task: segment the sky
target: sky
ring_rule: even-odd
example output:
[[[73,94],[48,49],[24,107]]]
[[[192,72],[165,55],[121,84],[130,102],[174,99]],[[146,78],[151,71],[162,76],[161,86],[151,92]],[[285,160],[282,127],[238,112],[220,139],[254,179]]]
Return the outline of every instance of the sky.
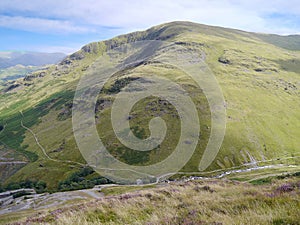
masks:
[[[90,42],[108,39],[118,35],[138,30],[143,30],[162,23],[174,21],[190,21],[210,25],[234,28],[252,32],[273,33],[282,35],[295,34],[300,34],[300,5],[299,0],[279,0],[267,1],[253,0],[249,1],[227,0],[155,0],[148,1],[138,0],[26,0],[0,0],[0,51],[29,51],[52,52],[62,52],[69,54],[79,49],[84,45]]]

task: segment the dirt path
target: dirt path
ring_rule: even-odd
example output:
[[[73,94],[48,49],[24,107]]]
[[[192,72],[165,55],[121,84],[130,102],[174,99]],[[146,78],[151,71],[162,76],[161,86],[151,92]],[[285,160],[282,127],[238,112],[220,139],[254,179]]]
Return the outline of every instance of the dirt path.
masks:
[[[21,120],[21,125],[22,127],[30,132],[34,138],[36,143],[41,150],[44,156],[49,160],[56,162],[66,163],[71,164],[76,164],[82,167],[88,166],[86,165],[88,164],[84,164],[77,162],[69,160],[60,160],[52,158],[48,155],[44,147],[41,145],[37,136],[29,127],[27,127],[23,124],[23,120]],[[20,110],[20,114],[22,115],[23,118],[23,114]]]
[[[38,139],[34,132],[29,128],[25,126],[24,125],[22,119],[21,122],[21,126],[25,129],[29,131],[33,136],[36,142],[36,143],[42,151],[45,157],[49,159],[50,160],[58,162],[58,160],[51,158],[46,152],[42,145],[40,144]]]

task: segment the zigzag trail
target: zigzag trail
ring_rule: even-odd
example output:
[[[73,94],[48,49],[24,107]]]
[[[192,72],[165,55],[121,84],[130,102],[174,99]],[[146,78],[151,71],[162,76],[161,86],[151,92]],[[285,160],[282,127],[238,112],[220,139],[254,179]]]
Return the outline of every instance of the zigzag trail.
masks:
[[[21,120],[21,125],[22,127],[30,132],[34,138],[36,142],[36,143],[38,146],[42,151],[42,152],[47,159],[52,161],[72,164],[76,164],[81,166],[84,167],[89,166],[86,164],[84,164],[77,162],[69,160],[60,160],[52,158],[48,155],[45,149],[40,143],[37,136],[31,129],[27,127],[23,124],[23,120]],[[20,110],[20,114],[21,114],[23,118],[24,116],[23,114]]]

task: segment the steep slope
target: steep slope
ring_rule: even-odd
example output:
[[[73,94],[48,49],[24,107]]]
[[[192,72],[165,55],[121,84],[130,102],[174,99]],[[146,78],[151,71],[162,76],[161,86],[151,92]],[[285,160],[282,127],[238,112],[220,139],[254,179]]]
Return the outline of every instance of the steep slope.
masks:
[[[20,80],[9,84],[2,90],[0,110],[0,138],[2,145],[3,162],[8,160],[5,155],[8,150],[15,160],[19,154],[25,156],[23,167],[16,172],[15,165],[10,168],[14,175],[5,176],[5,184],[28,179],[45,181],[50,191],[59,188],[59,181],[69,180],[70,176],[86,164],[79,151],[73,135],[71,116],[73,96],[79,79],[86,74],[96,60],[108,50],[116,48],[125,43],[147,40],[158,40],[172,42],[176,45],[184,46],[196,53],[204,60],[216,77],[222,89],[226,101],[227,123],[225,139],[215,160],[207,170],[225,169],[249,163],[266,163],[270,160],[276,160],[276,163],[290,163],[299,165],[299,140],[300,133],[299,76],[300,66],[299,37],[294,35],[292,45],[287,46],[291,37],[280,37],[275,40],[258,34],[186,22],[174,22],[153,27],[147,30],[119,36],[110,40],[88,44],[56,65],[51,67],[46,71],[37,71]],[[101,138],[112,154],[121,161],[135,165],[148,165],[166,158],[176,145],[178,138],[179,124],[175,109],[160,99],[149,97],[132,108],[133,117],[130,124],[135,135],[141,138],[149,137],[148,123],[153,116],[159,115],[167,122],[168,132],[164,141],[159,148],[145,152],[137,152],[124,147],[115,137],[110,120],[111,105],[117,93],[133,80],[144,78],[154,73],[175,81],[190,94],[198,110],[201,127],[201,139],[194,154],[182,171],[194,173],[198,171],[198,165],[208,140],[211,129],[210,113],[207,101],[201,89],[181,71],[175,68],[169,68],[161,64],[142,63],[119,73],[109,80],[100,94],[96,110],[97,127]],[[95,174],[87,173],[87,179],[96,178]],[[168,112],[163,112],[164,106],[170,107]],[[154,111],[163,111],[156,115]],[[149,112],[148,106],[153,107]],[[163,53],[158,51],[158,55]]]

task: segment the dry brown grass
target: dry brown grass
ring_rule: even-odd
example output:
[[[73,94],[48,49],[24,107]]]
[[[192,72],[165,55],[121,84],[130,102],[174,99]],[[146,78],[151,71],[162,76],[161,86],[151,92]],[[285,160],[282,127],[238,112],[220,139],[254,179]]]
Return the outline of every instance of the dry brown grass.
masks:
[[[198,181],[180,182],[163,185],[156,188],[137,190],[122,194],[109,195],[99,200],[78,205],[67,208],[62,208],[42,214],[29,217],[22,222],[16,224],[33,224],[37,223],[54,224],[78,224],[82,225],[93,224],[171,224],[279,224],[299,224],[300,192],[300,180],[292,179],[286,179],[267,185],[255,185],[233,181],[216,180]]]

